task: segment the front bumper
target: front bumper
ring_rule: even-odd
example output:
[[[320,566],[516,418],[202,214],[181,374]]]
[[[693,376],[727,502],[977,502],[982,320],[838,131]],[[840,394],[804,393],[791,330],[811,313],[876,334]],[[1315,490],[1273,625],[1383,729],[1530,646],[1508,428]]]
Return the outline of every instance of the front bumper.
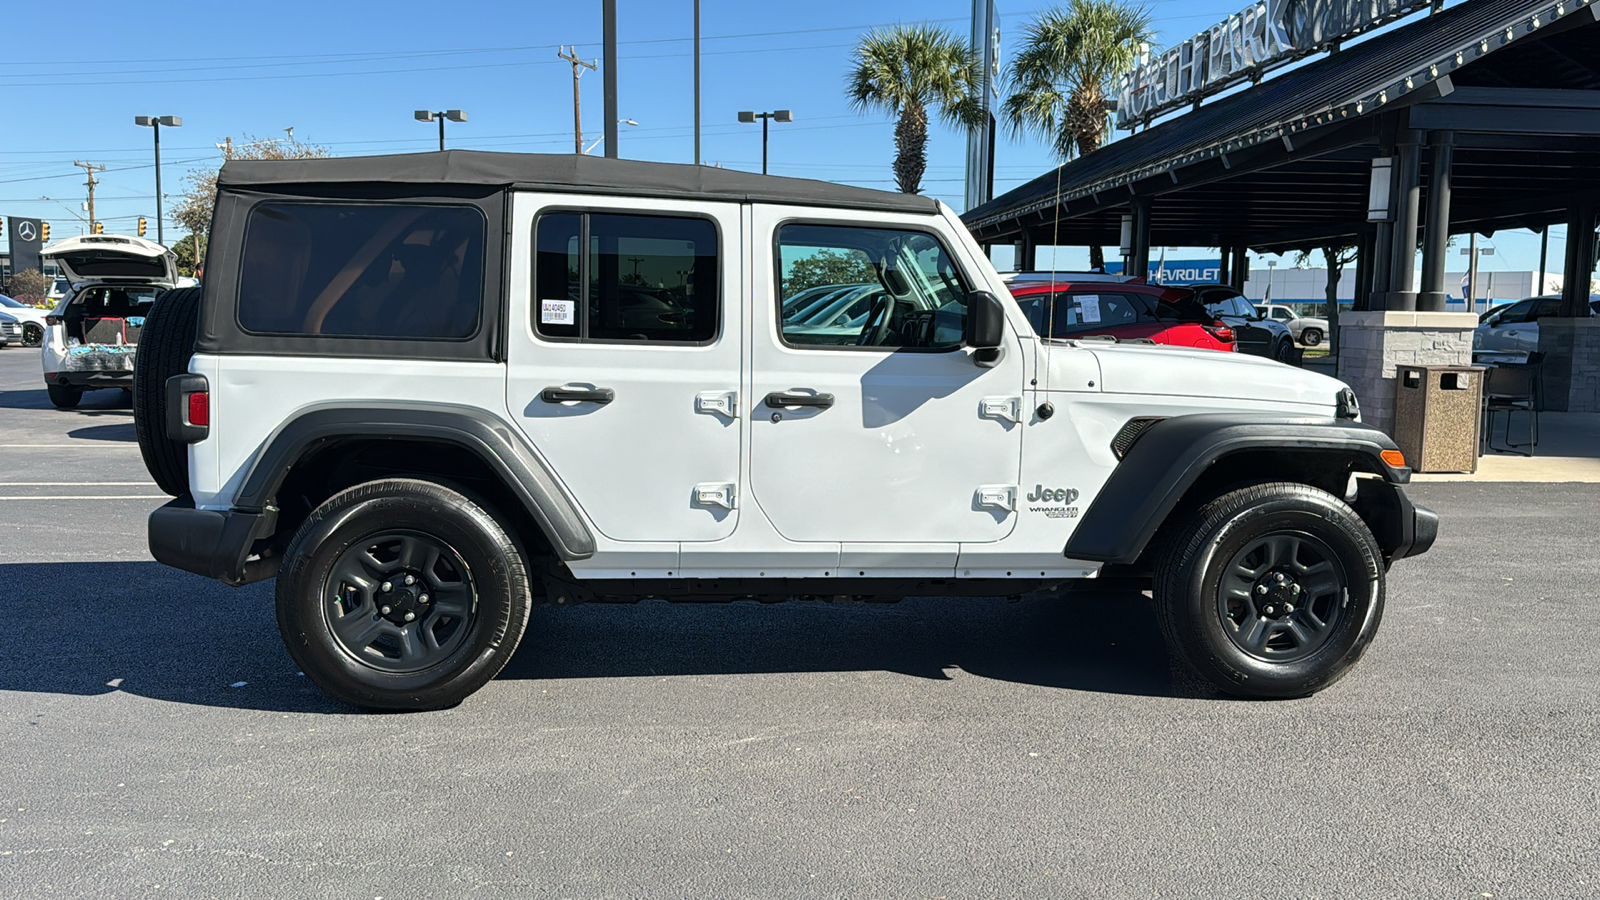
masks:
[[[275,511],[256,513],[196,509],[191,498],[186,496],[174,499],[151,513],[147,525],[147,539],[152,556],[161,563],[236,586],[275,577],[279,559],[252,557],[252,552],[259,538],[271,535],[276,519]]]
[[[1353,506],[1372,531],[1389,561],[1420,555],[1430,549],[1438,534],[1439,516],[1429,509],[1414,504],[1400,485],[1374,478],[1360,479],[1357,497]]]

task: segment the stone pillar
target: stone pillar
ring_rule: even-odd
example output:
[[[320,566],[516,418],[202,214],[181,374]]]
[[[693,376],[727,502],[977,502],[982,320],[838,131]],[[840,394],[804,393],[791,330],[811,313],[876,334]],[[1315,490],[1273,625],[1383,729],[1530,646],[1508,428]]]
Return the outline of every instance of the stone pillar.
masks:
[[[1585,412],[1600,412],[1600,317],[1581,318],[1545,318],[1539,320],[1539,350],[1546,355],[1541,370],[1541,387],[1545,409],[1556,411]]]
[[[1471,365],[1472,338],[1478,318],[1470,313],[1398,311],[1367,311],[1344,314],[1340,323],[1338,369],[1340,378],[1354,390],[1361,405],[1363,421],[1392,434],[1394,430],[1396,366],[1400,364],[1438,365]]]

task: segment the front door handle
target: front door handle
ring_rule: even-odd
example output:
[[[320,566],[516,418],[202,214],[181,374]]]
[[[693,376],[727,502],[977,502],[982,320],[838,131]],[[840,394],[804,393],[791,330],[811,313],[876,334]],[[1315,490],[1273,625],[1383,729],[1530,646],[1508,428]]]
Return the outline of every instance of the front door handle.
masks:
[[[547,387],[540,394],[541,399],[547,403],[580,402],[590,402],[603,405],[612,402],[615,398],[614,390],[607,388],[586,389],[578,388],[556,387]]]
[[[831,407],[834,402],[834,395],[826,393],[816,393],[810,394],[798,393],[799,388],[789,392],[770,392],[765,399],[766,406],[777,409],[806,407],[826,409]]]

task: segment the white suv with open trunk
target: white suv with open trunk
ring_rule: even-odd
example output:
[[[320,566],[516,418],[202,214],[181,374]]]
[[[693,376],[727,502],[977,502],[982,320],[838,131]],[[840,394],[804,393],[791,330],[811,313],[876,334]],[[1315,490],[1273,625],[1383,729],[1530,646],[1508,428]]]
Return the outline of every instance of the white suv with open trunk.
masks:
[[[1405,497],[1409,471],[1389,437],[1359,422],[1354,396],[1341,382],[1260,359],[1166,347],[1040,339],[957,217],[931,198],[698,167],[589,158],[456,152],[423,155],[227,164],[222,170],[204,288],[168,292],[147,321],[134,400],[142,447],[155,479],[177,498],[151,515],[148,540],[157,560],[233,584],[277,577],[277,614],[290,654],[329,695],[370,708],[434,708],[458,702],[495,675],[516,648],[532,604],[625,599],[1009,595],[1108,578],[1155,589],[1171,649],[1197,682],[1246,697],[1305,696],[1341,676],[1375,634],[1388,564],[1431,545],[1438,520]],[[833,284],[871,301],[818,324],[784,314],[786,301]]]

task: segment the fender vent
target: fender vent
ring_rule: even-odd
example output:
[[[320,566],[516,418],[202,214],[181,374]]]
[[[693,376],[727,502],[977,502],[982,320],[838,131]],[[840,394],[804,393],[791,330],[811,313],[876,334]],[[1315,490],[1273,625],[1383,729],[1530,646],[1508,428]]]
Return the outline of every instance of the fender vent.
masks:
[[[1153,425],[1164,420],[1165,417],[1136,417],[1128,421],[1120,430],[1110,444],[1114,453],[1119,460],[1123,459],[1142,435]]]

